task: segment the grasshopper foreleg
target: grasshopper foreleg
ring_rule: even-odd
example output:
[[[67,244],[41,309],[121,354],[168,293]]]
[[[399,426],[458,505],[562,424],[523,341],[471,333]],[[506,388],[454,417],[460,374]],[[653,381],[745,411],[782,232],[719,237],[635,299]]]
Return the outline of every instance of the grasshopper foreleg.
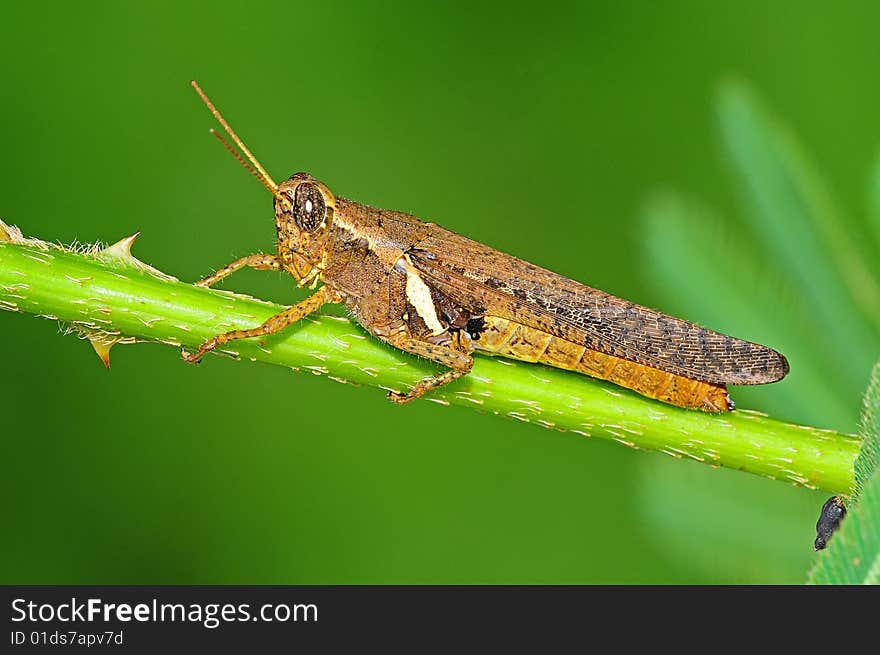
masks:
[[[214,273],[196,282],[194,286],[209,287],[228,276],[232,273],[246,267],[253,268],[259,270],[270,270],[279,271],[283,269],[281,260],[275,255],[258,253],[237,259]]]
[[[388,397],[391,401],[400,404],[406,403],[421,397],[430,390],[437,388],[469,373],[473,365],[473,359],[469,354],[444,345],[437,345],[415,339],[401,334],[387,339],[388,343],[402,350],[449,367],[449,371],[421,380],[406,394],[394,392],[389,392]]]
[[[184,360],[190,363],[196,363],[207,353],[230,341],[268,335],[275,333],[298,321],[322,307],[326,303],[331,301],[331,294],[326,287],[321,287],[314,294],[297,304],[271,317],[258,327],[246,330],[235,330],[220,334],[204,342],[195,353],[182,353]]]

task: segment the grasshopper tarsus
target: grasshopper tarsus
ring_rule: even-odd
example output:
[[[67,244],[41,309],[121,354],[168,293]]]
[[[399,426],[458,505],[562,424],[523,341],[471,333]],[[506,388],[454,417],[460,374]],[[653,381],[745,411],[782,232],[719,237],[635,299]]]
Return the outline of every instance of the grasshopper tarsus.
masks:
[[[182,359],[187,362],[192,364],[199,365],[201,364],[201,357],[195,358],[193,353],[189,353],[185,347],[181,347],[180,352]]]
[[[405,393],[407,394],[391,391],[390,390],[386,396],[388,400],[395,404],[406,404],[421,397],[421,394],[417,395],[414,395],[410,393]]]

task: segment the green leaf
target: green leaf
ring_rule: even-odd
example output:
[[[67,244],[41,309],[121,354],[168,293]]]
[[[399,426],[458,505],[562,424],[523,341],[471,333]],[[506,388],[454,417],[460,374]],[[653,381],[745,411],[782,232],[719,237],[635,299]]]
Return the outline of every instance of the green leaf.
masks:
[[[869,184],[869,219],[875,239],[875,246],[880,251],[880,153],[878,153],[872,169]]]
[[[862,415],[860,433],[863,442],[854,466],[856,483],[856,498],[860,497],[877,468],[878,462],[880,462],[880,361],[873,368],[871,379],[866,393]]]
[[[814,584],[880,584],[880,472],[877,467],[880,444],[880,362],[874,368],[869,386],[866,392],[861,431],[863,443],[855,464],[857,482],[855,495],[850,503],[847,516],[825,550],[817,553],[815,563],[808,577],[808,582]]]
[[[819,326],[824,346],[832,346],[840,355],[836,363],[846,379],[857,382],[865,376],[864,355],[879,352],[878,333],[880,326],[880,285],[857,244],[851,239],[831,201],[829,194],[787,129],[775,121],[759,104],[747,88],[737,83],[730,83],[721,88],[719,114],[725,147],[742,182],[748,209],[745,215],[771,261],[778,261],[798,295],[811,301],[811,321]]]

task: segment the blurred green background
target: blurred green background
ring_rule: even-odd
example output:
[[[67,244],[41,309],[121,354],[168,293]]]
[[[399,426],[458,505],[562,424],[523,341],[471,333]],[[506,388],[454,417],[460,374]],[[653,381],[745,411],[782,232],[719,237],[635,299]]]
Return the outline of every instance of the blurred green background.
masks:
[[[196,77],[276,179],[307,169],[344,197],[412,213],[607,291],[776,347],[791,356],[792,376],[775,388],[733,390],[739,403],[790,420],[853,432],[873,357],[868,347],[841,370],[819,357],[833,341],[782,331],[775,317],[806,326],[821,297],[779,292],[772,272],[786,267],[753,238],[742,186],[720,141],[718,85],[734,75],[797,135],[837,203],[834,230],[867,245],[869,176],[879,142],[877,3],[695,2],[500,3],[479,8],[469,3],[97,3],[6,6],[0,32],[1,217],[33,236],[55,241],[114,241],[139,229],[138,257],[182,279],[196,279],[233,258],[274,247],[270,197],[207,135],[213,120],[187,84]],[[5,313],[0,316],[3,473],[0,582],[18,583],[798,583],[804,579],[822,495],[786,485],[427,402],[396,408],[375,390],[356,389],[278,368],[211,359],[200,367],[184,366],[175,350],[152,345],[115,348],[109,375],[86,343],[60,335],[55,323]],[[715,238],[663,256],[682,202],[693,204]],[[289,278],[244,271],[225,286],[288,303],[299,297]],[[715,263],[721,286],[668,283],[702,277],[688,274],[690,257]],[[805,384],[797,371],[807,361],[834,374]],[[745,301],[725,304],[732,289]]]

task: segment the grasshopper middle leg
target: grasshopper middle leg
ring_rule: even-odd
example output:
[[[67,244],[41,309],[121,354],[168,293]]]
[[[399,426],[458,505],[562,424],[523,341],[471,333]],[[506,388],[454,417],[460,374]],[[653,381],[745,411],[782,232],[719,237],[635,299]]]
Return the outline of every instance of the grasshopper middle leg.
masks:
[[[317,310],[327,303],[332,301],[331,294],[326,287],[322,287],[313,294],[304,300],[271,317],[258,327],[246,330],[235,330],[220,334],[204,342],[194,354],[183,353],[183,358],[189,363],[196,363],[207,353],[232,340],[243,339],[273,334],[285,328]]]
[[[421,380],[406,394],[389,392],[388,397],[391,401],[400,404],[406,403],[421,397],[430,390],[437,388],[469,373],[473,366],[473,358],[467,353],[445,345],[437,345],[409,337],[403,334],[386,339],[389,344],[404,351],[420,356],[451,368],[449,371]]]

